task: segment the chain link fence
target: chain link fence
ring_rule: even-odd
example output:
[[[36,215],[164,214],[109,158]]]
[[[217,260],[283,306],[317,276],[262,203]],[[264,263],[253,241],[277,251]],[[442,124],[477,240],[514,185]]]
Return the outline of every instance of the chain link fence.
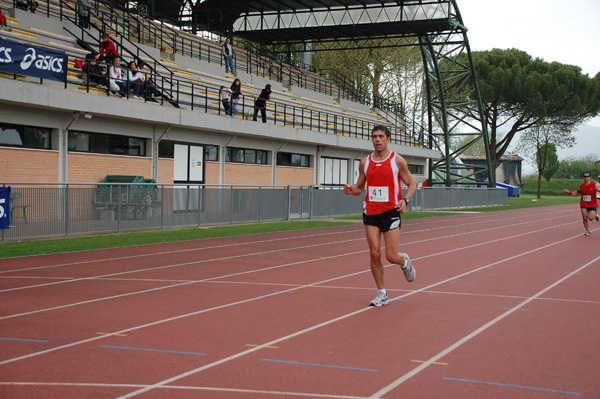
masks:
[[[135,231],[231,224],[302,219],[327,218],[361,214],[363,195],[355,196],[345,195],[340,187],[306,186],[179,185],[170,184],[102,183],[0,183],[11,188],[10,209],[5,209],[5,214],[10,220],[10,228],[0,230],[2,241],[10,240]],[[506,189],[470,188],[435,188],[418,188],[410,206],[410,210],[449,210],[504,205],[508,204]]]

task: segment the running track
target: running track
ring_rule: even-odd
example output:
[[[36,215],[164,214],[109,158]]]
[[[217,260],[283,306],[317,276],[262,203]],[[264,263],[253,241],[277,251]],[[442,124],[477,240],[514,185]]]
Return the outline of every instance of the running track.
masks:
[[[0,260],[0,398],[173,398],[249,399],[268,398],[449,398],[600,398],[600,223],[592,222],[592,236],[584,237],[578,206],[573,205],[489,213],[474,213],[403,222],[400,250],[408,252],[418,272],[414,283],[406,283],[399,266],[386,266],[386,281],[391,300],[387,307],[373,308],[366,306],[376,293],[368,267],[367,245],[361,225],[81,252]]]

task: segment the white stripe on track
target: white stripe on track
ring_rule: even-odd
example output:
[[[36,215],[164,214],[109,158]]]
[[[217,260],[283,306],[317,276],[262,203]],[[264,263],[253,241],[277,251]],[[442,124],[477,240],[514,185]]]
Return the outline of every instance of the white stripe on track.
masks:
[[[76,282],[103,278],[135,273],[157,270],[194,264],[233,259],[238,257],[251,256],[308,248],[316,246],[331,245],[353,241],[363,241],[364,237],[354,239],[322,243],[305,246],[280,249],[255,253],[250,253],[220,258],[207,259],[199,261],[193,261],[175,264],[159,266],[152,268],[147,268],[94,276],[78,278],[66,277],[62,280],[53,282],[12,288],[0,290],[0,293],[8,292]],[[528,220],[510,225],[505,225],[478,230],[471,231],[448,236],[437,237],[427,240],[404,243],[401,245],[406,245],[438,239],[444,238],[455,237],[458,235],[465,235],[526,224],[530,223]],[[148,255],[136,255],[129,257],[112,258],[90,261],[75,262],[73,263],[40,267],[41,268],[62,267],[60,266],[101,262],[130,259],[142,256],[150,256]],[[179,251],[171,251],[151,254],[151,256],[205,249],[208,248],[202,248],[198,249],[191,249]],[[423,231],[428,232],[453,227],[447,227],[424,230],[411,231],[410,234],[414,234]],[[544,219],[536,219],[537,222],[556,219],[554,217]],[[225,247],[229,247],[226,245],[221,246],[207,247],[211,249]],[[275,241],[270,239],[269,241],[257,241],[252,243],[259,243]],[[482,222],[470,223],[475,224],[484,223]],[[38,269],[39,268],[33,268],[26,271]],[[460,226],[465,226],[470,224],[462,224]],[[489,220],[483,221],[489,224]],[[505,221],[508,219],[501,219]]]
[[[173,254],[197,251],[201,251],[210,249],[229,248],[235,246],[249,245],[280,241],[293,240],[301,238],[311,238],[317,236],[322,236],[344,234],[355,232],[359,232],[364,234],[364,228],[362,227],[346,231],[336,232],[332,232],[310,235],[299,235],[290,237],[235,243],[231,243],[206,247],[192,248],[170,251],[153,252],[141,254],[111,258],[93,259],[89,260],[33,267],[29,268],[0,271],[0,274],[54,268],[68,266],[81,265],[139,258],[152,256]],[[506,221],[512,219],[522,219],[521,216],[504,217],[497,219],[491,219],[487,213],[484,220],[467,223],[463,221],[475,218],[461,218],[460,226],[462,227],[476,224],[493,222],[498,221]],[[412,226],[418,226],[430,224],[434,224],[438,227],[432,229],[417,230],[408,232],[401,232],[401,234],[412,234],[424,231],[433,231],[455,227],[455,225],[443,226],[439,226],[440,222],[429,221],[420,223],[411,223]],[[167,243],[159,243],[136,246],[131,246],[138,248],[144,246],[155,246],[169,244],[175,244],[178,242],[171,242]],[[78,251],[80,252],[89,252],[106,250],[111,248],[105,248],[96,250]],[[555,218],[557,213],[546,212]],[[218,237],[211,240],[215,240],[232,237]],[[122,249],[126,247],[117,247],[117,249]],[[186,243],[191,241],[179,241]],[[45,255],[33,255],[36,257]],[[415,219],[419,221],[424,219]],[[540,219],[544,221],[549,219]],[[365,238],[362,235],[360,239]],[[48,254],[52,256],[57,254]],[[539,213],[535,216],[539,217]],[[195,241],[203,241],[201,239]]]
[[[0,362],[0,365],[6,364],[48,353],[99,340],[107,338],[118,334],[122,334],[141,329],[208,312],[250,302],[301,289],[315,286],[369,272],[369,271],[362,270],[357,272],[289,289],[282,292],[277,292],[222,305],[174,317],[161,320],[100,336],[90,338],[37,352],[32,353],[15,358],[5,360]],[[136,292],[105,298],[93,300],[46,309],[33,311],[17,315],[7,316],[0,318],[0,320],[9,318],[65,308],[77,305],[95,302],[102,300],[109,299],[118,298],[140,293]],[[310,262],[336,258],[342,256],[358,254],[366,251],[359,251],[352,253],[347,253],[340,255],[334,255],[317,259],[301,261],[269,268],[266,269],[272,269]],[[473,271],[464,273],[460,275],[406,294],[398,298],[403,298],[412,294],[423,291],[441,284],[486,268],[489,266],[484,266]],[[469,249],[475,246],[484,245],[507,239],[507,238],[498,239],[461,248],[463,249]],[[339,320],[358,314],[366,310],[364,308],[357,311],[341,317]],[[263,347],[273,345],[268,343],[242,353],[246,354]],[[522,235],[529,234],[557,227],[557,226],[549,227],[522,234]],[[149,292],[172,287],[177,285],[171,285],[166,287],[162,287],[144,291],[142,292]],[[450,251],[445,251],[440,254],[461,250],[459,247]],[[224,276],[199,281],[197,282],[213,280]],[[326,322],[316,328],[326,325],[331,324],[330,322]],[[188,284],[190,282],[179,284],[179,285]],[[313,330],[309,329],[304,331],[306,332]],[[251,273],[252,271],[239,274]],[[415,258],[416,261],[422,258]],[[466,233],[461,233],[457,235],[462,235]],[[389,267],[394,265],[386,265]]]
[[[208,278],[200,280],[192,280],[186,281],[176,284],[144,290],[106,297],[93,299],[49,308],[35,310],[17,314],[4,316],[0,317],[1,320],[29,315],[49,311],[58,310],[70,307],[129,296],[148,293],[165,289],[175,288],[179,286],[214,281],[220,279],[277,269],[296,265],[306,263],[367,252],[369,250],[362,250],[353,252],[330,256],[323,258],[311,259],[259,269]],[[561,225],[553,225],[553,226],[533,231],[476,244],[471,245],[433,254],[422,256],[420,259],[436,256],[501,241],[507,240],[553,228]],[[510,225],[495,227],[479,230],[419,240],[402,244],[407,245],[443,239],[454,238],[461,236],[525,224],[531,223],[527,221]],[[131,271],[126,272],[117,273],[92,277],[82,278],[19,288],[36,288],[37,287],[89,280],[101,279],[118,275],[131,273]],[[237,257],[252,255],[259,255],[264,253],[249,254],[215,259],[204,260],[139,270],[135,272],[154,270],[189,265],[189,264],[200,263],[230,259]],[[314,246],[342,243],[356,240],[347,240],[330,243],[315,244]],[[17,288],[0,291],[0,293],[10,291],[17,290]],[[284,251],[285,249],[272,251],[273,252]],[[305,247],[296,247],[292,249],[299,249]],[[365,274],[368,270],[359,272]]]
[[[594,263],[600,260],[600,256],[589,262],[543,289],[509,310],[480,327],[432,357],[408,373],[399,378],[395,381],[374,394],[369,398],[380,398],[425,369],[486,330],[541,296],[547,292],[565,281],[577,273],[583,270]],[[538,249],[526,252],[524,255],[549,247],[545,246]],[[503,261],[510,260],[523,255],[517,255]]]
[[[187,377],[202,371],[231,361],[269,346],[274,346],[284,341],[335,323],[346,319],[372,309],[370,306],[347,314],[279,338],[250,349],[197,368],[181,374],[164,380],[125,395],[121,396],[115,399],[128,399]],[[415,294],[477,272],[513,259],[571,240],[579,236],[560,240],[555,242],[505,259],[461,274],[453,277],[430,285],[393,299],[391,301],[399,300]],[[431,359],[417,368],[419,371],[427,367],[437,360],[432,359]],[[380,395],[371,397],[380,397],[386,388],[394,389],[389,385],[374,395]],[[573,272],[558,282],[552,285],[552,287],[565,280],[577,272]],[[532,297],[522,303],[520,307],[536,298]],[[505,313],[505,315],[511,314],[519,308],[517,307]],[[539,293],[540,295],[546,292],[549,288]],[[487,323],[484,327],[489,325],[491,323]],[[440,356],[434,358],[439,359]]]
[[[370,399],[362,396],[335,395],[331,394],[322,394],[295,392],[269,391],[263,390],[239,389],[233,388],[211,387],[179,386],[163,386],[162,390],[200,391],[226,392],[237,393],[244,393],[268,395],[275,395],[278,397],[289,396],[315,398],[336,399]],[[114,388],[141,388],[147,386],[142,384],[113,384],[91,383],[61,383],[39,382],[0,382],[0,386],[18,386],[61,387],[87,387]]]

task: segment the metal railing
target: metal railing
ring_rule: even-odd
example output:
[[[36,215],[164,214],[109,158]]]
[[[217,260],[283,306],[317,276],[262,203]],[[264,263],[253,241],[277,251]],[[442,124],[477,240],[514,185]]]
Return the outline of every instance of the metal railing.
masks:
[[[173,28],[179,25],[178,21],[157,19],[153,20],[135,14],[123,7],[117,2],[112,1],[92,0],[92,20],[100,23],[101,29],[130,42],[144,43],[149,46],[210,63],[216,63],[222,66],[224,62],[221,53],[222,43],[178,29]],[[235,69],[251,74],[270,79],[344,99],[352,99],[353,95],[346,91],[347,87],[339,87],[323,76],[316,74],[305,74],[309,69],[303,68],[278,60],[274,52],[265,53],[265,48],[237,38],[234,41],[239,54],[234,55]],[[68,16],[76,14],[71,2],[63,0],[39,1],[38,13],[61,20],[66,19],[73,20]],[[14,5],[18,0],[13,0]],[[314,68],[309,70],[314,72]]]
[[[112,233],[216,225],[345,216],[361,214],[363,195],[355,196],[345,195],[341,187],[303,186],[198,185],[115,183],[42,183],[0,182],[1,186],[11,186],[10,227],[0,231],[1,241],[7,241],[28,238],[57,237],[104,233]],[[410,210],[439,210],[466,209],[487,206],[507,205],[507,193],[505,189],[435,187],[437,188],[419,188],[410,205]]]

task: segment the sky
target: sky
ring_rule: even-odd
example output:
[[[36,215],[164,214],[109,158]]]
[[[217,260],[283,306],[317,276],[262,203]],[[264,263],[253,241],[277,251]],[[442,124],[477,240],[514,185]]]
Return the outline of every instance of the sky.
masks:
[[[600,72],[600,1],[596,0],[511,0],[494,1],[476,0],[457,0],[457,5],[464,23],[468,30],[467,35],[472,51],[515,48],[526,52],[533,57],[542,59],[546,61],[579,66],[583,73],[593,77]],[[569,156],[575,156],[593,153],[600,159],[600,117],[596,117],[585,125],[581,126],[575,134],[576,144],[572,149],[558,149],[559,160]],[[523,171],[525,174],[527,165],[523,163]],[[518,140],[514,138],[512,149]]]

